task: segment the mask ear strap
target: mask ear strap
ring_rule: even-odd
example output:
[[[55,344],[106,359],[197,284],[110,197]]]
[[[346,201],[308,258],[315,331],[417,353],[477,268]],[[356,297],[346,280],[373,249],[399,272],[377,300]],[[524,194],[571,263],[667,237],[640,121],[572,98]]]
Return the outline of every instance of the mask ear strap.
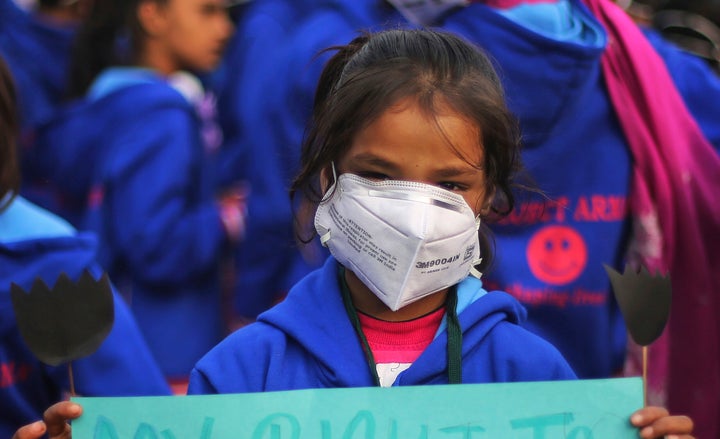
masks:
[[[337,172],[335,166],[334,161],[331,161],[331,167],[333,179],[332,183],[329,186],[327,190],[323,196],[321,202],[323,202],[327,200],[333,192],[338,180],[337,176]]]
[[[477,278],[477,279],[481,279],[483,274],[475,267],[480,265],[483,259],[481,258],[480,258],[471,262],[470,275]]]
[[[321,244],[323,247],[327,247],[327,242],[330,240],[331,236],[331,232],[332,231],[328,230],[323,234],[319,236],[319,237]]]
[[[337,172],[335,166],[334,161],[331,161],[331,166],[333,178],[333,182],[332,183],[323,197],[322,201],[326,201],[332,193],[337,183]],[[319,236],[320,242],[323,247],[327,247],[327,243],[331,237],[331,232],[332,231],[328,230]]]
[[[471,262],[469,274],[481,280],[482,274],[476,267],[480,265],[483,259],[482,257],[479,258]],[[480,230],[481,220],[481,213],[478,213],[475,218],[476,230]]]
[[[331,185],[335,185],[337,182],[337,172],[335,166],[334,161],[331,161],[331,166],[333,177],[333,184]]]

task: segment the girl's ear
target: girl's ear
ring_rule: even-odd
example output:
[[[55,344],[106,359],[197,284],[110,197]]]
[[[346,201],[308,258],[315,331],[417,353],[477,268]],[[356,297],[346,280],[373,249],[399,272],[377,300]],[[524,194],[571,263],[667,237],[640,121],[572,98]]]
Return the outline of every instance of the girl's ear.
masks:
[[[485,218],[490,213],[493,203],[495,197],[496,189],[494,186],[485,196],[480,209],[479,214],[481,218]]]
[[[332,165],[326,165],[320,172],[319,178],[321,191],[322,194],[325,194],[329,188],[334,182],[334,178],[333,174]]]
[[[163,33],[167,27],[167,21],[164,13],[163,6],[160,2],[151,0],[141,0],[138,5],[137,10],[138,21],[141,27],[149,36],[153,37]]]

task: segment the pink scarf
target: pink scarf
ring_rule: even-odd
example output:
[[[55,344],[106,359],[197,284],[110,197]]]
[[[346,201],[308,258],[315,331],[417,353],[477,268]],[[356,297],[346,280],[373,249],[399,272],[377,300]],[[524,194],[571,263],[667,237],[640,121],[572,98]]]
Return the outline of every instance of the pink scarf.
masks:
[[[609,0],[585,0],[586,4],[607,30],[610,42],[602,60],[602,69],[611,99],[630,147],[633,159],[633,169],[630,208],[634,223],[633,238],[629,254],[631,262],[644,264],[650,271],[670,272],[673,285],[673,298],[670,321],[664,337],[651,346],[650,386],[666,385],[668,408],[675,414],[688,414],[694,419],[698,438],[720,438],[720,159],[688,111],[662,60],[625,12]]]

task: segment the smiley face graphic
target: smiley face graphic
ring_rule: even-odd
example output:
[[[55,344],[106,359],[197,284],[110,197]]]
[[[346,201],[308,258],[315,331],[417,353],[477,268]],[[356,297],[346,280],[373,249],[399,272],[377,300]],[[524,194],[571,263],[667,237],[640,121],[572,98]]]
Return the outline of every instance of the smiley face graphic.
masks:
[[[582,237],[577,231],[570,227],[553,225],[542,228],[530,239],[526,252],[528,263],[533,275],[539,280],[552,285],[565,285],[575,280],[582,272],[586,265],[588,256],[587,247]]]

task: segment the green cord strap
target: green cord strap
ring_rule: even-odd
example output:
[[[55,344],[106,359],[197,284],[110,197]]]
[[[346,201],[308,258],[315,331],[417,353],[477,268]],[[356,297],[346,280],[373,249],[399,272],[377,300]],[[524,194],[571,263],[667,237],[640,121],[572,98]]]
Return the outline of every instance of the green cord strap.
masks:
[[[458,384],[462,383],[462,333],[457,314],[457,286],[455,285],[450,288],[446,300],[447,342],[448,380],[450,384]],[[377,372],[376,363],[368,341],[363,332],[356,309],[353,305],[348,285],[345,279],[345,268],[339,264],[338,279],[341,289],[343,302],[345,309],[360,340],[376,386],[380,386],[380,381]]]
[[[457,293],[457,286],[455,285],[449,290],[446,302],[446,307],[448,343],[447,351],[448,363],[448,379],[450,384],[462,384],[462,333],[457,314],[457,304],[458,300]]]
[[[357,334],[361,341],[366,358],[376,386],[380,387],[380,382],[373,354],[368,341],[362,330],[358,315],[352,303],[348,285],[345,279],[345,268],[341,265],[339,265],[338,275],[341,288],[343,301],[346,311]]]

